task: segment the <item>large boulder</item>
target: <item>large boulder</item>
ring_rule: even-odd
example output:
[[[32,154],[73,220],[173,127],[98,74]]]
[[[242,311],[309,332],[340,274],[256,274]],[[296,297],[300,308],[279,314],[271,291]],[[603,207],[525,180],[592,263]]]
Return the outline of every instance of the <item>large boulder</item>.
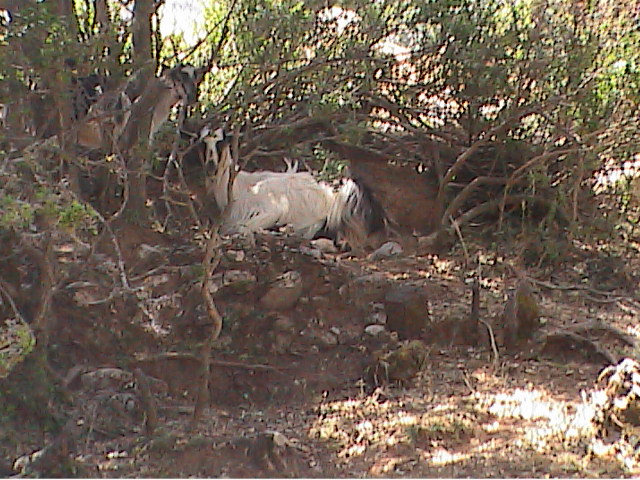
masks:
[[[430,325],[429,309],[428,300],[424,287],[415,285],[404,285],[395,287],[386,292],[383,302],[387,316],[387,328],[392,331],[396,332],[401,340],[410,339],[422,338]]]

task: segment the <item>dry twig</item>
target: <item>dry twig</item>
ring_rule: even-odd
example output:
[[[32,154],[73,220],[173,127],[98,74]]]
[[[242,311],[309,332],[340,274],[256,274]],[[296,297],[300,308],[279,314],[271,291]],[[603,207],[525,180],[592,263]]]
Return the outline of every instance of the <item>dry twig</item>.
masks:
[[[141,395],[140,396],[145,413],[145,427],[148,435],[152,435],[154,432],[158,424],[157,408],[155,400],[151,392],[148,380],[146,376],[140,368],[136,368],[133,372]]]
[[[207,243],[205,255],[203,262],[204,270],[204,277],[202,283],[201,292],[204,299],[207,313],[211,322],[209,334],[201,349],[201,368],[200,385],[194,409],[192,426],[195,426],[200,419],[205,409],[209,403],[209,385],[211,362],[211,351],[213,342],[219,337],[223,324],[223,319],[218,310],[213,299],[210,289],[213,273],[219,264],[221,256],[220,247],[222,243],[218,233],[219,225],[215,225],[211,231],[211,235]]]
[[[186,352],[164,352],[157,354],[151,355],[138,358],[137,362],[151,362],[171,360],[183,360],[192,361],[201,365],[202,358],[194,354]],[[283,368],[285,369],[288,367],[277,367],[265,364],[250,364],[239,362],[219,360],[212,359],[209,363],[213,366],[244,369],[249,370],[273,371],[284,375]]]
[[[497,367],[499,363],[499,355],[494,333],[493,329],[489,323],[481,319],[479,319],[480,322],[485,325],[489,333],[491,346],[493,351],[494,359],[493,363]]]

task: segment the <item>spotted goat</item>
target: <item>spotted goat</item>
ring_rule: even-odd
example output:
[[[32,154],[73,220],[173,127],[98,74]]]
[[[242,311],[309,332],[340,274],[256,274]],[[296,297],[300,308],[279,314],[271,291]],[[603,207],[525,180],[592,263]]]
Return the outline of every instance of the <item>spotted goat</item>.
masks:
[[[226,233],[245,233],[280,227],[288,227],[297,235],[310,239],[320,236],[326,236],[355,248],[361,248],[367,245],[370,237],[387,231],[388,221],[383,208],[374,198],[369,188],[363,182],[347,177],[337,189],[326,183],[317,181],[309,172],[297,172],[297,166],[290,165],[286,172],[261,171],[255,172],[237,171],[231,187],[231,194],[229,198],[229,179],[236,166],[230,150],[231,137],[220,127],[212,133],[207,132],[203,139],[206,145],[207,162],[213,165],[214,174],[211,183],[210,193],[214,196],[219,208],[224,211],[221,232]]]
[[[78,111],[78,125],[77,143],[91,149],[111,149],[118,143],[126,145],[135,141],[136,127],[142,115],[151,112],[149,140],[151,142],[163,123],[167,120],[173,107],[179,103],[186,105],[196,102],[197,96],[197,86],[203,72],[190,65],[180,65],[164,72],[161,77],[156,77],[144,85],[139,85],[136,77],[130,80],[123,88],[98,95],[94,93],[97,86],[93,86],[94,81],[93,76],[86,77],[80,84],[82,88],[84,112]]]

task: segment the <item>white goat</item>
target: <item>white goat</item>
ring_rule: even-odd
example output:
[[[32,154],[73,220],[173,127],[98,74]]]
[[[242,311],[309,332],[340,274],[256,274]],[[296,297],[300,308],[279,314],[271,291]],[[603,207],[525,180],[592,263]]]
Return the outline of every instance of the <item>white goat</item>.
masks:
[[[361,242],[369,232],[384,224],[384,214],[381,208],[372,198],[368,191],[362,188],[353,179],[347,179],[337,192],[327,184],[319,182],[309,173],[295,171],[296,167],[289,166],[288,171],[282,173],[266,171],[250,173],[241,171],[237,173],[232,186],[232,202],[225,214],[222,229],[223,233],[252,232],[275,227],[290,226],[295,234],[311,239],[323,229],[339,237],[348,238],[352,242]],[[207,146],[207,160],[214,162],[216,169],[212,185],[213,193],[221,210],[228,205],[228,186],[231,169],[234,165],[227,138],[222,128],[203,139]]]
[[[211,136],[209,128],[205,127],[199,136],[206,146],[206,163],[214,165],[215,171],[213,182],[210,188],[213,192],[218,207],[222,212],[228,203],[228,187],[230,172],[234,168],[234,164],[229,146],[230,137],[226,136],[222,128],[218,128]],[[268,171],[252,172],[238,171],[235,176],[232,194],[234,200],[247,192],[261,181],[270,178],[288,178],[293,174],[297,176],[311,176],[307,173],[297,173],[298,163],[291,164],[286,158],[287,172],[278,172]]]

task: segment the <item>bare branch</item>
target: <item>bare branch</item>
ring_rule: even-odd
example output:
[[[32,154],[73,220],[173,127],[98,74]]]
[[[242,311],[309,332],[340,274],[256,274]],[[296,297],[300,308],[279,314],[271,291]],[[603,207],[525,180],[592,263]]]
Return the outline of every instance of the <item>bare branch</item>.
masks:
[[[507,183],[507,179],[503,178],[487,177],[477,177],[466,185],[463,189],[453,200],[446,209],[442,218],[443,223],[448,222],[450,217],[460,208],[473,192],[486,185],[499,185]]]
[[[512,173],[506,185],[507,190],[517,182],[530,168],[539,163],[541,163],[561,157],[569,154],[576,153],[580,150],[579,146],[569,148],[545,153],[534,157],[518,168]]]
[[[221,253],[220,248],[222,244],[218,231],[220,224],[216,224],[211,230],[209,239],[207,243],[203,264],[204,268],[204,277],[202,282],[201,291],[203,297],[205,301],[205,306],[211,323],[208,338],[206,338],[201,349],[201,363],[200,384],[192,419],[192,425],[195,426],[200,420],[209,403],[209,386],[211,363],[211,353],[212,345],[219,336],[223,325],[223,319],[218,310],[213,299],[210,289],[213,273],[219,264],[221,257]]]
[[[534,104],[518,110],[501,123],[480,136],[480,138],[476,141],[463,153],[457,158],[455,162],[446,172],[442,180],[438,196],[439,200],[443,197],[445,190],[448,185],[469,159],[479,148],[493,140],[496,136],[513,127],[524,118],[540,110],[540,105]]]
[[[493,211],[500,207],[504,203],[510,205],[517,204],[523,202],[536,203],[544,205],[548,208],[552,208],[552,202],[546,199],[537,196],[520,194],[518,195],[507,195],[503,198],[496,199],[488,201],[469,210],[455,219],[459,226],[464,225],[476,217]]]

